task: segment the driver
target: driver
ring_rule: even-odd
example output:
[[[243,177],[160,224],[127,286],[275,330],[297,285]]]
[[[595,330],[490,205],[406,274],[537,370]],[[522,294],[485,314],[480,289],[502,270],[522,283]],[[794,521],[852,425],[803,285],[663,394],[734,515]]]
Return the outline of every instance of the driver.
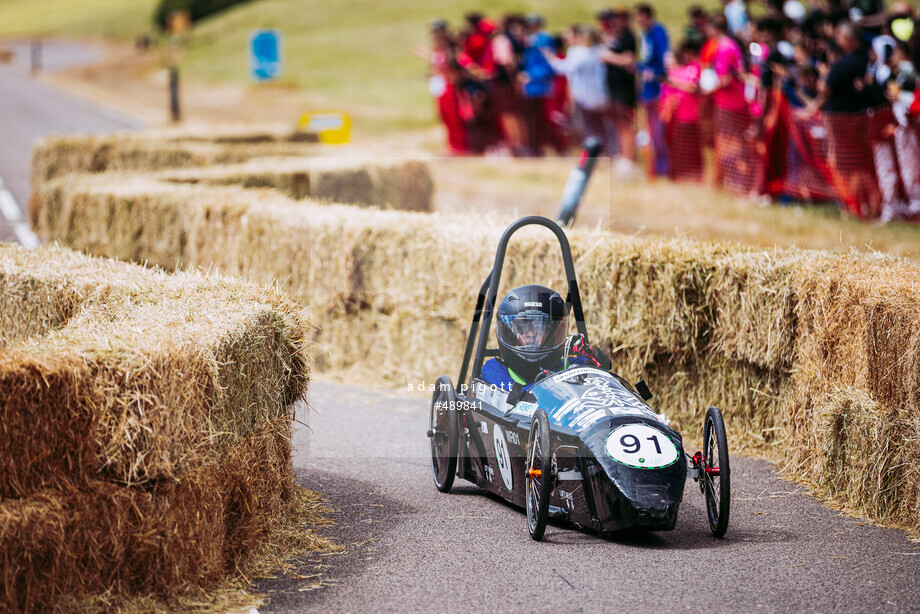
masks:
[[[507,391],[526,389],[542,371],[561,370],[567,335],[567,319],[569,307],[560,295],[551,289],[538,285],[530,284],[514,289],[503,298],[497,310],[496,334],[499,346],[499,358],[490,360],[483,365],[481,376],[483,381]]]

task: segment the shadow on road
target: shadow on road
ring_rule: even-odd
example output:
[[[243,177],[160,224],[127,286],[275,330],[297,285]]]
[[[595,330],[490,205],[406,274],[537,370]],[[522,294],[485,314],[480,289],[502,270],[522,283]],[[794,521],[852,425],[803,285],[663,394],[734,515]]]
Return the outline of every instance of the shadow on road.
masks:
[[[684,506],[681,517],[675,530],[667,532],[645,532],[632,530],[608,533],[601,533],[592,529],[563,521],[550,520],[549,526],[558,530],[546,532],[543,541],[550,544],[564,544],[575,545],[589,539],[595,539],[623,546],[652,550],[660,549],[675,550],[715,550],[741,543],[781,543],[793,541],[796,537],[793,532],[779,528],[764,530],[729,531],[723,539],[714,538],[708,528],[707,522],[701,511],[692,506]],[[519,514],[523,523],[525,513],[523,509],[503,499],[476,486],[463,485],[452,487],[449,496],[481,497]]]
[[[321,493],[328,500],[333,512],[327,515],[335,521],[334,525],[318,528],[317,532],[343,546],[344,551],[333,553],[307,554],[295,562],[296,573],[288,577],[261,579],[255,582],[255,591],[268,597],[268,611],[283,611],[300,610],[325,598],[327,590],[341,584],[350,577],[362,573],[378,556],[378,541],[398,523],[398,515],[414,513],[415,509],[406,503],[380,493],[378,484],[343,477],[335,473],[310,470],[298,472],[297,481],[299,485]]]

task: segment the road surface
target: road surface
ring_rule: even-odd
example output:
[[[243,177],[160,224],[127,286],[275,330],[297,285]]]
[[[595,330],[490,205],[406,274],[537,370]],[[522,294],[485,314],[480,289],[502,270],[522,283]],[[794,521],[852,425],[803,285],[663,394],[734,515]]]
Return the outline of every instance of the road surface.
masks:
[[[351,547],[345,554],[317,558],[326,586],[311,590],[317,579],[263,582],[271,599],[262,612],[476,612],[671,612],[676,611],[743,612],[920,611],[920,547],[901,532],[872,526],[829,509],[794,485],[779,478],[769,462],[732,457],[733,496],[730,527],[725,539],[716,541],[708,530],[701,494],[689,481],[674,532],[605,538],[589,532],[551,525],[542,544],[530,540],[523,513],[459,479],[448,496],[434,490],[426,439],[428,401],[422,398],[318,381],[309,394],[311,430],[299,428],[295,466],[302,483],[326,494],[338,509],[339,524],[326,532]]]
[[[13,62],[8,65],[0,64],[0,153],[0,241],[15,241],[32,246],[36,241],[28,226],[26,211],[30,190],[31,149],[37,140],[45,135],[73,133],[103,133],[136,129],[140,126],[131,119],[98,109],[58,91],[30,77],[29,45],[25,43],[10,44],[15,53]],[[60,41],[43,44],[42,65],[45,71],[61,70],[81,64],[97,61],[98,53],[90,46]]]

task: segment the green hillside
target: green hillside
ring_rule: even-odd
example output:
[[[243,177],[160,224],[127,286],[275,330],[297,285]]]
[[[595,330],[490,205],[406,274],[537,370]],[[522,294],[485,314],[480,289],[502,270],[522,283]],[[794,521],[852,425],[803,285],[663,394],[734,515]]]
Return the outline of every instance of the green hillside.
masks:
[[[0,36],[14,36],[38,34],[58,34],[99,35],[118,38],[130,38],[139,33],[149,30],[151,26],[151,19],[157,0],[0,0]]]

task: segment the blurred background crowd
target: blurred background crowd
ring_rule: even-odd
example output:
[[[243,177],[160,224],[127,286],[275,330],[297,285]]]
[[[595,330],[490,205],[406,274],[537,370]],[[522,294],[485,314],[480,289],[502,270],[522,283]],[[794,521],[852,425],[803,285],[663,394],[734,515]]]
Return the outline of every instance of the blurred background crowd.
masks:
[[[919,48],[915,16],[909,4],[895,1],[887,10],[882,0],[767,1],[761,4],[732,0],[713,12],[691,6],[679,41],[673,42],[650,4],[601,10],[594,23],[570,25],[552,34],[539,14],[508,14],[495,18],[478,13],[467,14],[464,23],[453,26],[438,18],[430,21],[431,47],[416,50],[430,65],[429,88],[446,131],[448,151],[454,155],[508,155],[525,157],[567,153],[588,135],[600,139],[619,176],[644,173],[680,181],[707,182],[770,203],[832,201],[856,217],[887,220],[920,218],[920,99],[914,94]]]

